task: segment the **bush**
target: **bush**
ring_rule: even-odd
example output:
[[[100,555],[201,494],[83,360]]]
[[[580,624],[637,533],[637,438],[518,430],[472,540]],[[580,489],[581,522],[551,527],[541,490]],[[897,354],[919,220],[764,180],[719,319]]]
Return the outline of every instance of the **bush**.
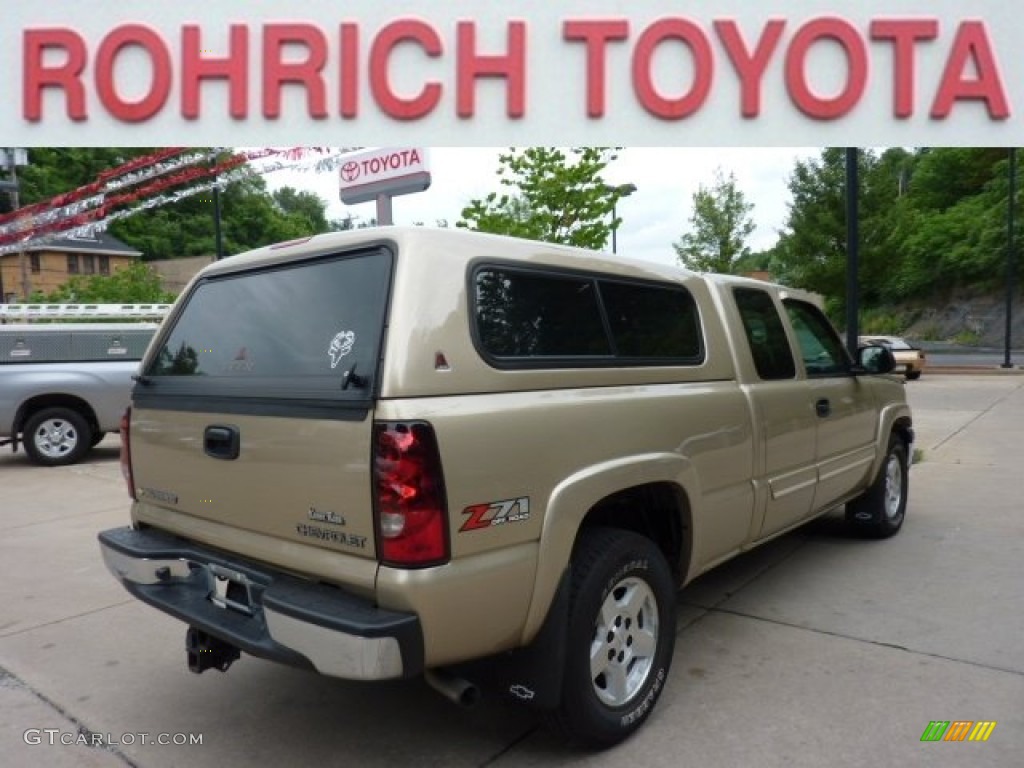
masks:
[[[862,335],[900,335],[908,325],[902,315],[879,310],[867,310],[862,313],[860,322]]]
[[[159,275],[149,266],[141,262],[135,262],[127,266],[117,269],[110,275],[74,276],[58,289],[44,296],[35,293],[30,300],[37,303],[168,303],[175,299],[175,295],[162,289]]]

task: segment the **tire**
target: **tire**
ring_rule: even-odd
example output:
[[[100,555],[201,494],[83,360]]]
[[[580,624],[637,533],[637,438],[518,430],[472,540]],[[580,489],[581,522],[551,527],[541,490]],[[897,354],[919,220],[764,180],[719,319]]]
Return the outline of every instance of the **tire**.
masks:
[[[85,418],[75,411],[64,407],[53,407],[43,409],[31,415],[24,425],[22,436],[27,454],[34,463],[45,466],[56,466],[77,463],[91,448],[93,433]]]
[[[846,519],[855,532],[865,537],[881,539],[893,536],[900,530],[905,519],[909,488],[908,458],[906,444],[898,435],[892,434],[889,439],[887,452],[878,475],[870,488],[860,497],[848,503],[846,509]]]
[[[907,371],[905,375],[907,380],[917,380],[921,378],[922,372],[920,371]]]
[[[106,433],[99,431],[94,432],[90,441],[90,448],[97,446],[106,437]]]
[[[664,556],[651,540],[632,532],[606,528],[583,530],[574,550],[562,697],[559,707],[548,715],[550,724],[572,743],[591,748],[609,747],[627,738],[642,725],[653,709],[667,681],[675,643],[675,583]]]

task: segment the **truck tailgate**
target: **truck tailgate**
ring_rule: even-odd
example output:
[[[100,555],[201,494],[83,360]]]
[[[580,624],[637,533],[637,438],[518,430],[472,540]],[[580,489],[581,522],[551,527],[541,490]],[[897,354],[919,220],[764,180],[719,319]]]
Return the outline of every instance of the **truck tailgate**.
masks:
[[[131,438],[135,485],[139,500],[180,513],[288,541],[319,546],[361,557],[375,556],[369,463],[371,430],[369,413],[361,421],[308,419],[235,414],[195,413],[139,408],[132,413]],[[224,442],[238,439],[237,456],[229,459],[221,454]]]

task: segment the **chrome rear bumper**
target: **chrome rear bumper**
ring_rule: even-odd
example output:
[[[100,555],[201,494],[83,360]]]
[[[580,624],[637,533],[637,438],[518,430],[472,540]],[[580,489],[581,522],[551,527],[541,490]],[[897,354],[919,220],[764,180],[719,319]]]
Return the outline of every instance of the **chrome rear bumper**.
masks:
[[[323,674],[354,680],[381,680],[415,676],[423,673],[423,642],[419,619],[413,614],[386,610],[338,588],[308,581],[150,529],[117,528],[99,534],[100,550],[111,573],[136,597],[206,633],[255,656],[315,670]]]

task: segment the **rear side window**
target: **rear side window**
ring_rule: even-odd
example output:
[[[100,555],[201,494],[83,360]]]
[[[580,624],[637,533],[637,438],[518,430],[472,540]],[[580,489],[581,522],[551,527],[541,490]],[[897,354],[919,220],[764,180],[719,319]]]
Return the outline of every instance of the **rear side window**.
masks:
[[[482,353],[495,364],[504,367],[572,367],[602,365],[672,365],[701,363],[703,356],[699,318],[693,298],[685,288],[598,278],[592,276],[485,266],[476,270],[473,277],[475,337]]]
[[[391,261],[389,253],[382,249],[371,253],[301,262],[284,267],[213,278],[199,283],[145,373],[159,384],[162,379],[189,383],[188,390],[262,396],[357,398],[366,397],[366,385],[342,391],[341,383],[346,371],[353,369],[365,380],[375,375],[389,287]]]
[[[595,287],[592,280],[573,277],[540,275],[515,271],[485,269],[478,272],[476,280],[476,318],[479,337],[487,353],[500,358],[582,357],[609,356],[611,351],[602,321]]]
[[[733,291],[757,373],[762,380],[773,380],[792,379],[796,376],[795,363],[781,318],[770,295],[763,290],[743,288],[738,288]]]
[[[628,283],[600,281],[601,293],[607,313],[616,352],[619,357],[693,361],[700,358],[700,335],[695,303],[688,291]]]

